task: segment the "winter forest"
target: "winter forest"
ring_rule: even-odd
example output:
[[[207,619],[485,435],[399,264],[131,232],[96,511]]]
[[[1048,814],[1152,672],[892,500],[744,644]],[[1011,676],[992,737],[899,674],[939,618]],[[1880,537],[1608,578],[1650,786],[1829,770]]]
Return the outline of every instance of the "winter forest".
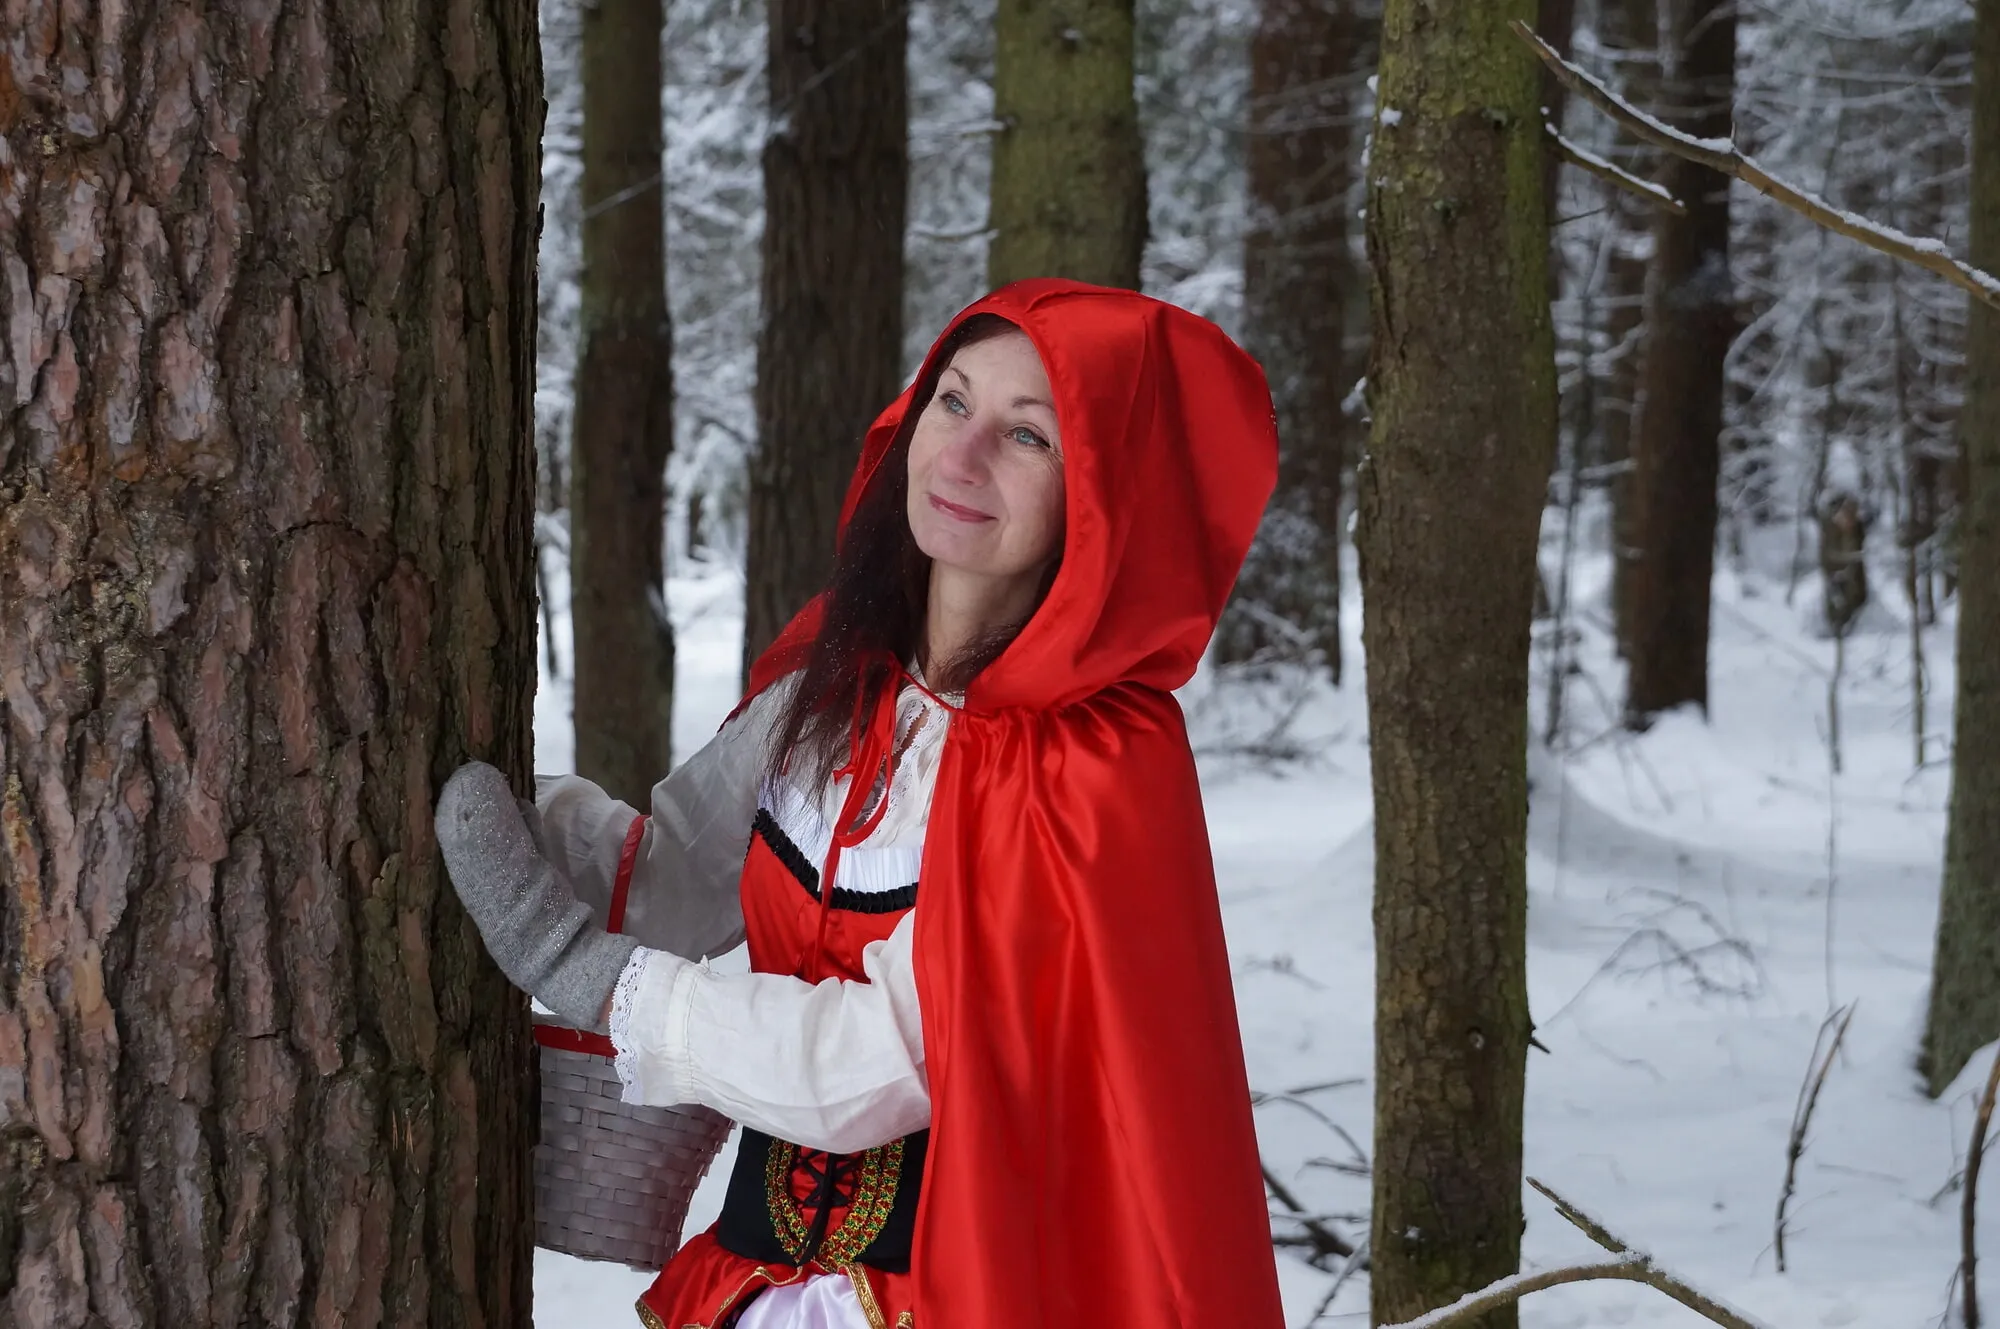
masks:
[[[444,778],[475,757],[513,778],[578,772],[635,808],[737,708],[752,662],[824,583],[859,442],[958,310],[1004,282],[1052,275],[1145,292],[1214,321],[1264,367],[1277,417],[1278,486],[1181,707],[1200,777],[1286,1325],[1976,1328],[2000,1315],[1999,1172],[1989,1166],[2000,1049],[2000,0],[1039,0],[8,0],[0,17],[0,1329],[237,1325],[573,1327],[626,1324],[656,1270],[539,1248],[534,1157],[551,1064],[446,877],[431,816]],[[740,1131],[695,1187],[681,1231],[693,1237],[722,1211]],[[1130,1161],[1186,1171],[1185,1204],[1205,1203],[1200,1159]]]

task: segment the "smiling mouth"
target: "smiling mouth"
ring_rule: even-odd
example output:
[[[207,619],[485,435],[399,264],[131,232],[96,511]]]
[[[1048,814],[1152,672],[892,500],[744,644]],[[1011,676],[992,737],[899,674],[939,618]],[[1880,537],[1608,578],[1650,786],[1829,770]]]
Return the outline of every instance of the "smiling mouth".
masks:
[[[987,522],[995,519],[990,515],[972,508],[952,503],[939,497],[933,493],[927,496],[930,503],[935,509],[954,519],[966,522]]]

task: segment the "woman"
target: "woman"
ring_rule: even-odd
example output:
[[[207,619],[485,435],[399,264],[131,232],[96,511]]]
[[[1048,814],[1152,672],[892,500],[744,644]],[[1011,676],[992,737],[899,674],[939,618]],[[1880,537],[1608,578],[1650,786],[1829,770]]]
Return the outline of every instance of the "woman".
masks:
[[[446,785],[437,820],[448,869],[491,951],[515,982],[578,1021],[608,1020],[629,1100],[712,1105],[746,1127],[720,1222],[679,1252],[639,1306],[647,1325],[779,1329],[1276,1326],[1281,1320],[1240,1042],[1194,765],[1172,689],[1186,681],[1206,645],[1276,476],[1269,396],[1257,366],[1208,322],[1144,296],[1049,279],[1007,286],[963,312],[865,442],[829,587],[754,666],[748,697],[716,740],[656,790],[650,823],[575,778],[542,790],[544,863],[497,771],[472,765]],[[633,864],[628,936],[605,935],[566,883],[601,903],[621,858]],[[754,973],[726,978],[685,959],[732,947],[747,931]]]

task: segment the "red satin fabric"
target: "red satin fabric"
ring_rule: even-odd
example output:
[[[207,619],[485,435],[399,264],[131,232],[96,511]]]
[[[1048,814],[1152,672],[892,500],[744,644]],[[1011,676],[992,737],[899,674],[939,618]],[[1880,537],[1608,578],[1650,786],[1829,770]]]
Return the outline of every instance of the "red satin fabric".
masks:
[[[1282,1318],[1239,1033],[1195,768],[1173,689],[1186,681],[1206,646],[1275,481],[1276,441],[1268,393],[1258,366],[1207,321],[1140,295],[1049,279],[1007,286],[959,315],[995,312],[1021,326],[1038,348],[1055,393],[1067,486],[1064,562],[1045,602],[1011,647],[974,682],[947,738],[926,836],[915,954],[934,1116],[912,1263],[916,1325],[942,1329],[1278,1327]],[[801,614],[752,670],[752,694],[800,666],[818,623],[817,604]],[[907,392],[871,429],[847,502],[850,514],[911,403]]]

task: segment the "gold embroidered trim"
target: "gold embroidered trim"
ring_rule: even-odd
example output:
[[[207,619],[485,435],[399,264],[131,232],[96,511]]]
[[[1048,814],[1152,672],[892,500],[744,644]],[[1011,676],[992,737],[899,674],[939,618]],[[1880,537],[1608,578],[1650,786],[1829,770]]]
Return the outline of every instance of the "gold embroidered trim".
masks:
[[[876,1299],[870,1282],[863,1266],[856,1264],[848,1266],[846,1273],[854,1288],[859,1305],[870,1329],[890,1329]]]
[[[824,1268],[844,1273],[879,1235],[888,1221],[900,1182],[905,1142],[899,1139],[860,1154],[854,1198],[841,1224],[826,1235],[814,1260]],[[796,1145],[774,1139],[768,1153],[766,1171],[767,1201],[778,1239],[795,1263],[803,1257],[811,1229],[790,1189],[790,1175],[800,1151]]]
[[[635,1302],[635,1310],[638,1317],[645,1329],[669,1329],[661,1317],[642,1301]]]
[[[914,1329],[914,1317],[913,1312],[907,1310],[900,1313],[896,1322],[896,1329]]]

